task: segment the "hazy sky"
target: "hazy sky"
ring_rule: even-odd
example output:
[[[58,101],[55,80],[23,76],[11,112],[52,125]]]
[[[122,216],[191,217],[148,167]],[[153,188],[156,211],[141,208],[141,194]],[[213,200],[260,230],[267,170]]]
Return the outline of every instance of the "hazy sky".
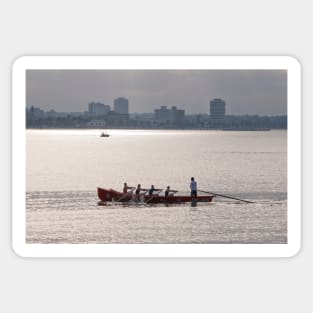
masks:
[[[87,111],[88,103],[92,101],[102,102],[110,105],[113,110],[113,100],[118,97],[126,97],[129,101],[129,112],[151,112],[162,105],[173,106],[186,110],[186,114],[201,113],[209,113],[209,101],[214,98],[223,98],[226,102],[226,114],[247,114],[276,115],[287,114],[287,72],[283,70],[27,70],[27,107],[32,105],[47,110],[53,109],[59,112],[72,112]]]

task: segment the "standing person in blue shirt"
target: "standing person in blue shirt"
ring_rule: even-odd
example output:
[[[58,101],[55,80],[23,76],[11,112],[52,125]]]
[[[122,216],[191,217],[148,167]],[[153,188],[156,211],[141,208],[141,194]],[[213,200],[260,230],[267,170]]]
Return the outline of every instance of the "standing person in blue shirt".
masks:
[[[191,177],[190,187],[191,191],[191,197],[197,197],[197,183],[194,178],[195,177]]]

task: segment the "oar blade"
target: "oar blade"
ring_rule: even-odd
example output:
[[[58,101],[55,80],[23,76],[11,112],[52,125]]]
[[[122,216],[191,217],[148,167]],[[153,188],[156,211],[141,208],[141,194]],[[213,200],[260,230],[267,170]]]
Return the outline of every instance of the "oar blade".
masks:
[[[208,191],[201,190],[197,190],[204,193],[211,194],[213,195],[222,197],[236,200],[241,201],[247,203],[254,203],[254,202],[243,199],[238,199],[240,198],[233,197],[226,195],[224,195]]]

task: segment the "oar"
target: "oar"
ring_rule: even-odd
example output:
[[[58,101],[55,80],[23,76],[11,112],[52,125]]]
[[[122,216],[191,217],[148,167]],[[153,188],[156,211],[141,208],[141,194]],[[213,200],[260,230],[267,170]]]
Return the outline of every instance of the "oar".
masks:
[[[144,198],[145,194],[150,190],[147,188],[141,188],[141,192],[142,190],[143,192],[139,194],[139,199],[142,204],[142,202],[145,203]],[[143,199],[142,197],[143,195]]]
[[[180,191],[176,190],[170,190],[170,194],[171,192],[173,196],[174,194]]]
[[[197,191],[201,192],[214,195],[217,196],[218,196],[231,199],[237,200],[248,203],[254,203],[254,202],[246,200],[233,197],[225,195],[215,193],[207,191],[199,190]]]
[[[159,191],[155,194],[150,197],[146,202],[146,205],[148,203],[154,198],[160,194],[163,189],[159,189]]]

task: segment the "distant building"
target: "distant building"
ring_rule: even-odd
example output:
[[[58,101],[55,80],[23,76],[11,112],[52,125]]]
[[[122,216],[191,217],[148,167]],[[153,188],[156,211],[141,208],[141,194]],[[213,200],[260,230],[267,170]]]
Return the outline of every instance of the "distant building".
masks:
[[[68,115],[75,117],[82,117],[84,114],[84,112],[69,112]]]
[[[50,110],[46,112],[46,116],[50,118],[65,118],[69,116],[73,116],[73,113],[71,112],[57,112],[54,110]]]
[[[106,121],[102,120],[92,120],[87,123],[87,127],[105,127],[106,125]]]
[[[51,118],[56,118],[57,116],[57,112],[54,110],[48,110],[50,111],[46,112],[46,115]]]
[[[169,111],[171,111],[165,106],[161,106],[161,108],[154,111],[154,115],[156,122],[161,123],[169,123],[170,121]]]
[[[33,106],[32,106],[28,109],[27,107],[27,111],[26,111],[29,118],[33,119],[37,119],[44,118],[46,116],[46,112],[43,110],[39,108],[37,108]]]
[[[118,113],[114,111],[110,111],[106,119],[108,123],[108,125],[113,126],[119,126],[123,127],[127,125],[129,121],[129,114],[126,114]]]
[[[185,111],[183,110],[177,109],[176,106],[173,106],[170,111],[170,123],[174,125],[179,125],[183,123],[185,118]]]
[[[115,113],[124,114],[128,114],[129,112],[129,107],[128,100],[124,98],[120,97],[114,100],[114,111]]]
[[[226,109],[226,105],[225,101],[219,98],[214,98],[214,99],[210,101],[210,118],[213,119],[222,119],[225,117]]]
[[[107,115],[110,110],[110,106],[99,102],[90,102],[88,105],[88,111],[89,115]]]
[[[185,112],[186,111],[177,109],[174,105],[170,110],[169,108],[168,110],[166,106],[161,106],[161,108],[154,111],[154,117],[156,122],[160,124],[168,125],[172,126],[177,125],[179,125],[183,123],[185,118]]]

